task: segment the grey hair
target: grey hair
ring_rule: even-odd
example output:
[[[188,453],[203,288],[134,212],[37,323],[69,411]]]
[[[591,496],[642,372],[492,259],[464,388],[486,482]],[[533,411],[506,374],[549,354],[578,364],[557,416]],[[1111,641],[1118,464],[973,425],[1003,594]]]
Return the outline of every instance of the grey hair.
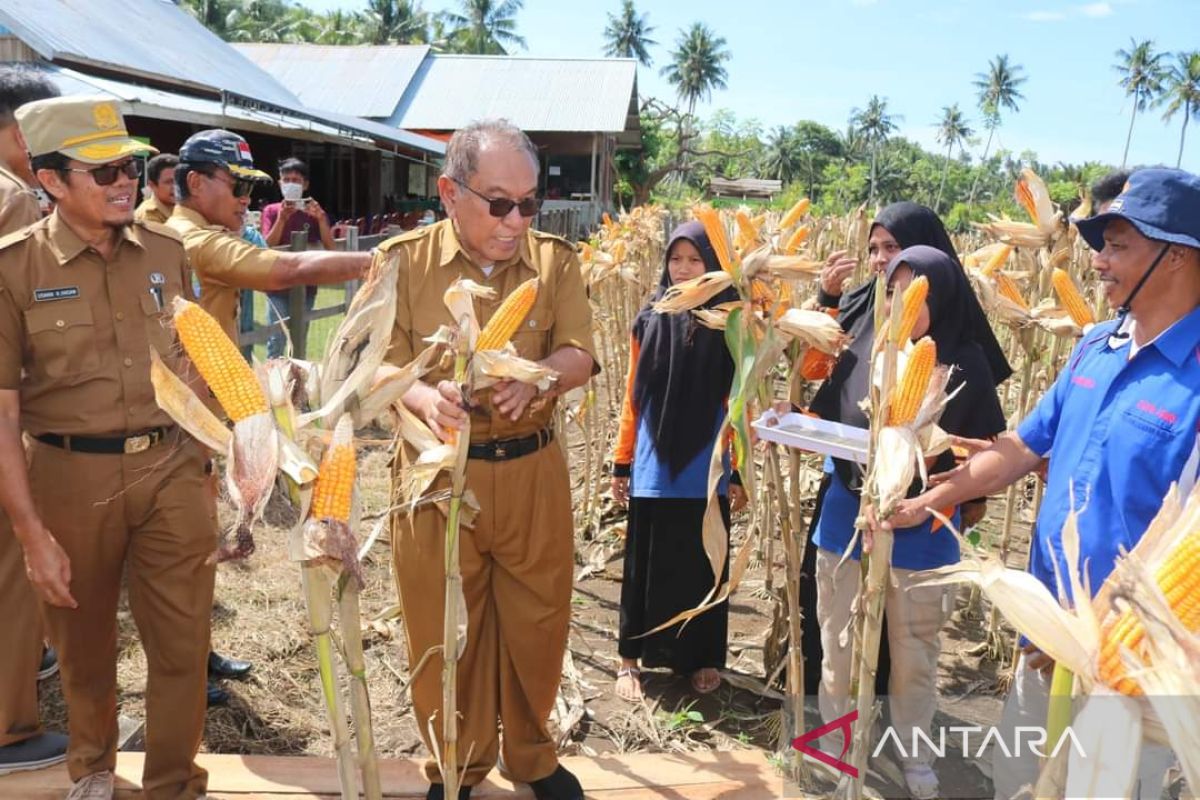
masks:
[[[442,174],[449,178],[466,182],[478,169],[479,154],[486,143],[510,147],[514,150],[527,153],[535,164],[535,171],[539,169],[539,159],[536,147],[522,130],[505,119],[493,119],[474,122],[454,133],[448,142]]]

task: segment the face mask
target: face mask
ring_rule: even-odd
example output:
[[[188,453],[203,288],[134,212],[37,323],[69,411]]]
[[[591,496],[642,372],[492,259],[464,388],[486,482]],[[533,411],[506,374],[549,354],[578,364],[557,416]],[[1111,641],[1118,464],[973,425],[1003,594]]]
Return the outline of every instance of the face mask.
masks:
[[[154,193],[153,188],[149,185],[145,185],[141,188],[141,192],[143,199],[147,200],[151,198]]]
[[[284,200],[292,202],[300,200],[303,194],[303,185],[299,183],[280,183],[281,192]]]

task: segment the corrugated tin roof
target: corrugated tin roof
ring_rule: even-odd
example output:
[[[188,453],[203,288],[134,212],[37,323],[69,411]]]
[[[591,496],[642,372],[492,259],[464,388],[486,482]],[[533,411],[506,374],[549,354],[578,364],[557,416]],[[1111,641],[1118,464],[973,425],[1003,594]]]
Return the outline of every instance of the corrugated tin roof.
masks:
[[[294,93],[305,105],[358,117],[387,118],[392,116],[406,88],[430,49],[428,45],[347,46],[251,43],[232,46]]]
[[[619,133],[625,130],[635,90],[636,62],[631,59],[550,59],[503,56],[474,56],[429,54],[420,66],[389,122],[397,127],[409,129],[455,130],[482,118],[503,117],[528,132],[594,132]]]
[[[166,81],[174,81],[222,90],[285,106],[300,106],[299,101],[288,89],[205,28],[201,23],[169,0],[0,0],[0,23],[47,60],[94,65],[133,75],[139,73]]]

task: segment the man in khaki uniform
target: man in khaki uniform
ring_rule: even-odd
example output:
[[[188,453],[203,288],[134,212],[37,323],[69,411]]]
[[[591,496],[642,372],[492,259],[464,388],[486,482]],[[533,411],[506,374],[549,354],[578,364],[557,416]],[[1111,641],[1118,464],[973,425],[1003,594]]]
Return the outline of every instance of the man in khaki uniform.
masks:
[[[146,166],[146,187],[149,191],[149,196],[140,203],[135,211],[135,221],[165,224],[173,212],[175,201],[174,173],[179,159],[175,154],[162,153],[149,159]]]
[[[465,481],[482,506],[473,527],[460,536],[461,565],[468,618],[467,645],[458,666],[459,752],[467,763],[462,798],[500,761],[505,777],[530,784],[538,800],[577,800],[583,797],[578,780],[557,763],[556,746],[546,726],[559,684],[568,629],[573,571],[573,525],[569,479],[562,448],[552,440],[553,400],[544,396],[535,404],[536,387],[508,381],[476,395],[470,425],[471,446]],[[589,305],[574,248],[566,240],[529,230],[537,208],[537,153],[522,131],[505,122],[483,122],[459,131],[451,138],[438,190],[450,219],[392,239],[381,247],[401,254],[396,322],[387,361],[399,366],[408,363],[440,325],[454,322],[442,301],[444,291],[456,278],[467,277],[496,290],[495,300],[475,302],[480,323],[484,325],[506,296],[530,277],[541,279],[537,300],[512,342],[522,356],[556,369],[561,374],[551,396],[583,384],[596,371]],[[445,515],[432,505],[392,520],[393,551],[411,666],[442,643]],[[461,393],[448,369],[439,369],[405,395],[404,403],[444,439],[466,419]],[[431,726],[441,744],[441,657],[435,652],[414,679],[412,692],[419,729],[427,741]],[[435,760],[425,766],[431,785],[428,798],[442,798],[444,785]]]
[[[242,289],[273,291],[300,285],[339,283],[359,278],[371,263],[368,252],[284,252],[256,247],[240,237],[254,184],[273,182],[269,175],[255,168],[249,146],[241,136],[225,130],[205,130],[191,136],[181,148],[175,175],[177,203],[168,224],[182,236],[191,265],[201,280],[200,304],[213,315],[235,343],[238,337],[239,294]]]
[[[40,674],[52,673],[58,666],[53,650],[45,651],[37,597],[26,577],[22,548],[8,531],[0,531],[0,607],[6,616],[6,643],[0,650],[0,774],[18,770],[42,768],[62,761],[66,758],[67,738],[61,734],[42,732],[39,723],[37,680]],[[0,69],[0,236],[5,236],[40,220],[41,214],[26,146],[15,117],[16,109],[29,102],[57,96],[58,91],[42,73],[28,68],[4,67]]]
[[[140,163],[133,155],[147,147],[129,137],[115,102],[106,97],[71,97],[32,102],[17,112],[38,181],[58,204],[51,216],[0,241],[0,502],[24,551],[29,578],[41,597],[48,630],[59,653],[69,720],[68,770],[74,782],[69,800],[111,800],[117,743],[116,691],[117,607],[122,575],[126,575],[129,604],[147,656],[145,798],[180,800],[204,795],[207,774],[194,763],[204,726],[204,693],[214,569],[205,563],[216,544],[216,516],[206,453],[157,407],[149,372],[151,346],[171,362],[178,350],[164,311],[175,296],[191,294],[186,258],[177,236],[164,226],[132,222]],[[21,443],[22,428],[32,439],[28,465]]]

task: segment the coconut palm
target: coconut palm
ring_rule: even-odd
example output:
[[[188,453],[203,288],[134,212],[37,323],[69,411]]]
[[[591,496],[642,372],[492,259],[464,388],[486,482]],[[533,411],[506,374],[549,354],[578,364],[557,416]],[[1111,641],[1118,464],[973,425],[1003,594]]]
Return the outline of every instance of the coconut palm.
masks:
[[[1127,95],[1133,95],[1133,106],[1121,166],[1126,166],[1134,123],[1137,113],[1144,110],[1148,104],[1153,103],[1162,90],[1165,76],[1165,70],[1161,62],[1166,54],[1154,52],[1152,40],[1137,41],[1131,38],[1131,48],[1118,50],[1115,54],[1120,61],[1113,66],[1122,76],[1119,83],[1125,90]]]
[[[890,134],[896,130],[896,123],[903,117],[890,114],[887,108],[887,99],[872,95],[864,109],[853,109],[851,115],[851,123],[870,148],[870,192],[867,203],[873,206],[875,201],[877,185],[877,163],[879,150]]]
[[[783,182],[792,182],[799,171],[800,165],[800,157],[794,131],[784,126],[779,126],[767,139],[766,146],[762,159],[762,167],[763,173]]]
[[[658,43],[649,36],[655,29],[647,23],[647,14],[638,14],[632,0],[623,0],[620,14],[607,14],[608,21],[604,31],[605,43],[604,54],[610,57],[634,58],[643,66],[650,67],[652,60],[648,52],[649,47]]]
[[[724,64],[730,57],[725,38],[717,36],[704,23],[696,22],[687,31],[681,30],[675,49],[670,55],[671,62],[661,69],[661,73],[675,88],[680,98],[686,103],[688,116],[693,116],[697,100],[710,98],[713,90],[726,88],[727,74]]]
[[[995,131],[1000,126],[1002,109],[1007,109],[1015,112],[1019,111],[1018,101],[1024,99],[1018,87],[1028,79],[1020,74],[1024,71],[1022,66],[1009,63],[1007,54],[1002,54],[989,61],[989,70],[985,73],[977,73],[973,84],[978,91],[978,104],[989,132],[981,162],[981,169],[985,168]],[[973,203],[981,171],[977,171],[968,201],[969,206]]]
[[[1189,117],[1200,121],[1200,51],[1193,52],[1176,54],[1176,63],[1168,69],[1160,102],[1167,104],[1162,120],[1170,121],[1176,113],[1182,110],[1183,114],[1179,152],[1177,158],[1177,168],[1181,165]]]
[[[378,45],[389,44],[408,44],[425,42],[428,37],[427,15],[415,0],[369,0],[366,15],[368,22],[365,43]]]
[[[444,19],[451,32],[447,35],[447,45],[456,52],[475,54],[507,55],[510,47],[526,48],[525,39],[516,33],[516,13],[522,9],[523,0],[459,0],[459,12],[445,12]]]
[[[938,129],[936,135],[937,141],[947,146],[946,158],[943,168],[936,200],[934,206],[935,212],[939,212],[942,196],[954,149],[957,145],[961,150],[965,142],[973,133],[966,118],[955,103],[943,108],[943,116],[937,124]]]

